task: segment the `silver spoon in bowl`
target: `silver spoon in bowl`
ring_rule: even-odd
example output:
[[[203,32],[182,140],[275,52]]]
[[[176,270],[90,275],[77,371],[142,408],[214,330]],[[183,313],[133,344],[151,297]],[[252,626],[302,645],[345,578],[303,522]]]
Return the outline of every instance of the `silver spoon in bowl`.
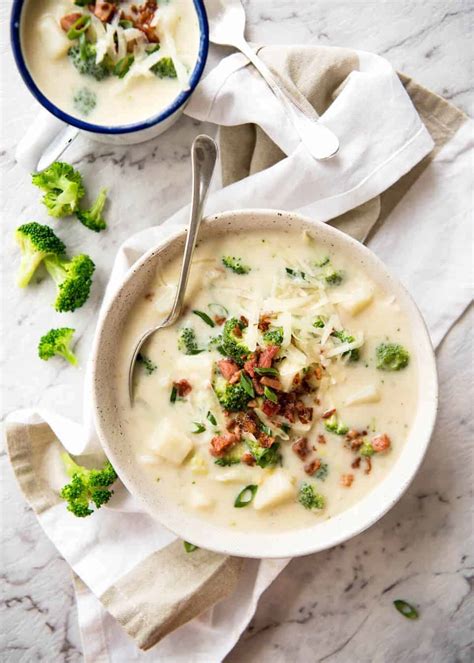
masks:
[[[331,130],[316,119],[312,119],[303,112],[281,86],[274,77],[267,66],[254,51],[246,40],[244,35],[246,18],[244,8],[239,0],[206,0],[206,9],[209,21],[210,35],[210,41],[216,44],[233,46],[242,52],[254,66],[264,79],[273,93],[280,102],[288,118],[292,124],[302,143],[315,160],[330,159],[339,151],[339,140]]]
[[[164,321],[144,332],[137,342],[131,360],[128,377],[130,402],[133,403],[133,379],[135,364],[138,356],[143,345],[152,334],[159,330],[174,324],[181,314],[196,241],[203,214],[204,205],[214,170],[218,151],[215,141],[207,135],[198,135],[193,142],[191,150],[192,176],[192,189],[190,218],[185,245],[182,265],[174,302],[171,311]]]

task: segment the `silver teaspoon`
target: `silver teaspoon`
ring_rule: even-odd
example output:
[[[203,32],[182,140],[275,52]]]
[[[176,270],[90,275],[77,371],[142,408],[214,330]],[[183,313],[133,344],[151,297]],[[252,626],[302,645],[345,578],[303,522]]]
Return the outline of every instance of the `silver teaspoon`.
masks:
[[[316,120],[307,117],[286,92],[278,83],[266,65],[256,54],[245,39],[244,35],[245,25],[245,11],[240,0],[206,0],[206,8],[209,20],[210,34],[210,40],[216,44],[233,46],[242,52],[257,69],[281,104],[288,118],[291,122],[302,143],[310,153],[314,159],[319,160],[331,158],[339,151],[339,140],[331,130]]]
[[[198,135],[193,142],[191,150],[192,176],[192,189],[190,217],[181,270],[174,302],[171,311],[164,321],[158,325],[145,331],[136,344],[131,360],[128,377],[130,402],[133,403],[133,378],[136,359],[143,345],[152,334],[159,330],[172,325],[180,316],[182,309],[196,241],[202,218],[204,205],[215,166],[218,150],[215,140],[206,135]]]

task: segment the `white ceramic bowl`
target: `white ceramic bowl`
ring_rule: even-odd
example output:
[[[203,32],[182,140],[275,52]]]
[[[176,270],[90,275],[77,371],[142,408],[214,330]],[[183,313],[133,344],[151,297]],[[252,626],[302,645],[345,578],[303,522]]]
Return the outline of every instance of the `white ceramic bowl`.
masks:
[[[280,229],[290,233],[307,229],[319,243],[333,246],[337,250],[351,253],[354,259],[362,264],[370,278],[395,295],[410,324],[416,350],[412,358],[416,365],[418,376],[418,398],[414,422],[399,456],[385,478],[366,496],[351,508],[328,520],[316,522],[313,527],[283,532],[245,532],[219,526],[183,510],[160,493],[156,482],[146,475],[135,458],[121,428],[116,388],[113,378],[118,340],[125,318],[139,296],[143,295],[158,263],[172,258],[183,251],[185,231],[178,232],[150,251],[134,265],[109,305],[98,329],[93,359],[93,398],[97,430],[104,448],[122,481],[132,494],[142,502],[145,509],[161,523],[180,537],[206,549],[247,557],[282,557],[303,555],[327,549],[358,534],[373,524],[392,507],[408,487],[423,459],[432,433],[437,411],[437,376],[433,349],[421,314],[408,293],[371,251],[345,234],[327,225],[292,213],[269,210],[247,210],[223,213],[205,220],[201,226],[200,239],[223,233],[244,232],[257,227],[262,230]]]

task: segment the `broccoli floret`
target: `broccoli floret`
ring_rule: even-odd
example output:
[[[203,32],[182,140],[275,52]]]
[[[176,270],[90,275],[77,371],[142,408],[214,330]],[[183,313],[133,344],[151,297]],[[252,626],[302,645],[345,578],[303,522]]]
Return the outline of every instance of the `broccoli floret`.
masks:
[[[216,338],[217,349],[225,356],[233,359],[239,366],[243,365],[245,359],[250,352],[249,348],[246,345],[241,334],[242,330],[245,329],[245,324],[236,318],[231,318],[225,322],[222,336]]]
[[[178,337],[178,349],[183,353],[187,355],[194,355],[198,354],[204,350],[198,348],[195,331],[189,327],[185,327],[180,330]]]
[[[321,462],[320,466],[316,472],[315,471],[314,477],[324,482],[327,477],[329,472],[329,468],[327,463]]]
[[[157,365],[152,362],[149,358],[140,353],[137,356],[137,362],[141,363],[143,366],[147,374],[149,375],[153,374],[156,369],[157,369]]]
[[[95,107],[97,102],[96,94],[92,91],[85,87],[78,90],[75,94],[73,98],[73,103],[76,110],[81,114],[86,117],[90,114]]]
[[[330,285],[340,285],[343,280],[343,272],[339,270],[336,270],[331,267],[325,273],[324,277],[326,282]]]
[[[106,222],[102,215],[102,212],[106,202],[107,194],[107,189],[102,188],[96,200],[89,210],[78,210],[77,215],[78,220],[85,226],[93,231],[98,232],[106,228]]]
[[[370,442],[366,440],[359,449],[359,452],[361,456],[369,457],[373,455],[375,451],[372,444]]]
[[[240,383],[230,384],[220,375],[216,375],[213,382],[213,389],[223,409],[230,411],[240,411],[245,410],[248,402],[252,398]]]
[[[31,280],[36,270],[44,259],[51,256],[62,256],[65,252],[66,248],[63,242],[58,238],[50,227],[36,222],[32,222],[19,226],[15,232],[15,238],[22,253],[20,267],[17,277],[17,282],[20,287],[26,287]]]
[[[45,263],[46,268],[58,287],[58,293],[54,305],[55,309],[59,312],[71,312],[80,307],[85,303],[89,296],[92,282],[92,276],[95,269],[95,265],[89,256],[81,254],[69,260],[56,257],[46,258]]]
[[[100,63],[96,63],[96,46],[87,40],[84,34],[80,36],[78,42],[69,49],[68,54],[72,63],[81,74],[90,76],[99,81],[110,75],[112,67],[109,60],[106,55]]]
[[[154,65],[150,69],[154,74],[160,78],[177,78],[177,73],[173,61],[171,57],[163,57]]]
[[[325,324],[325,321],[322,316],[318,316],[313,324],[314,327],[317,328],[324,328]]]
[[[401,345],[393,343],[381,343],[376,349],[376,365],[378,369],[390,371],[397,371],[403,369],[408,365],[410,356],[407,350]]]
[[[274,443],[270,448],[262,447],[257,441],[250,439],[245,439],[245,442],[249,451],[255,459],[257,465],[262,468],[275,466],[281,463],[282,457],[279,451],[279,443]]]
[[[348,432],[349,428],[345,424],[341,422],[335,414],[334,414],[323,423],[327,431],[332,432],[338,435],[344,435]]]
[[[223,265],[237,274],[245,274],[249,273],[251,269],[249,266],[242,264],[242,259],[238,257],[224,256],[222,260]]]
[[[314,509],[323,509],[325,505],[325,499],[323,495],[317,493],[313,485],[304,481],[301,485],[298,496],[298,500],[303,507],[309,510]]]
[[[344,330],[334,331],[330,334],[336,338],[342,343],[351,343],[355,341],[355,338]],[[343,356],[348,356],[350,361],[358,361],[360,357],[360,352],[358,347],[343,353]]]
[[[71,481],[62,488],[60,495],[67,503],[67,509],[73,513],[76,517],[85,517],[92,514],[91,503],[93,503],[97,509],[109,501],[114,492],[108,488],[117,480],[117,474],[108,460],[101,470],[92,469],[88,469],[79,465],[73,461],[69,454],[65,453],[61,455],[66,469],[67,474],[71,477]]]
[[[273,329],[266,331],[263,335],[263,339],[266,344],[273,345],[281,345],[283,342],[284,333],[283,332],[283,327],[277,327]]]
[[[61,217],[73,214],[77,208],[79,200],[83,197],[85,191],[82,180],[81,174],[70,165],[63,162],[55,162],[42,172],[32,174],[32,181],[33,184],[46,192],[43,197],[42,201],[48,210],[49,215],[55,217]]]
[[[70,350],[70,346],[75,329],[64,327],[62,328],[52,329],[40,338],[38,349],[38,355],[43,360],[48,360],[54,356],[57,355],[61,356],[73,365],[77,365],[77,359],[73,352]]]

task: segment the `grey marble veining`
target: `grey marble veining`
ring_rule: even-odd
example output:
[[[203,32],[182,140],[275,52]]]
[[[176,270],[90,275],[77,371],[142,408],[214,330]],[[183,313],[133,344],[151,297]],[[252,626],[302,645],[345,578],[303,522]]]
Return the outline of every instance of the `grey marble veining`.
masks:
[[[440,350],[441,407],[437,430],[423,467],[401,502],[371,530],[328,552],[293,561],[262,598],[255,617],[227,663],[328,661],[332,663],[463,662],[473,660],[472,629],[472,517],[469,512],[472,466],[469,420],[472,411],[466,348],[470,339],[468,318],[457,324]],[[187,202],[190,180],[188,150],[193,137],[207,128],[184,116],[169,133],[145,145],[118,148],[79,139],[66,157],[81,169],[92,195],[103,184],[110,186],[109,231],[98,236],[74,222],[59,221],[56,228],[72,252],[89,252],[99,267],[89,303],[74,315],[57,315],[47,303],[53,299],[53,288],[46,280],[21,293],[12,284],[12,273],[18,261],[10,233],[21,222],[47,219],[28,177],[14,162],[14,147],[38,109],[13,67],[6,31],[8,2],[0,6],[2,21],[2,139],[0,148],[3,238],[1,322],[3,327],[0,371],[3,382],[1,417],[19,407],[44,406],[79,420],[81,416],[83,372],[55,362],[40,364],[36,356],[36,342],[43,331],[60,322],[77,328],[79,358],[83,365],[89,353],[97,311],[117,248],[131,233],[162,221]],[[474,6],[470,1],[399,0],[370,2],[358,0],[252,0],[246,3],[249,39],[258,43],[305,43],[355,47],[383,54],[398,68],[470,112],[472,101],[471,43]],[[82,660],[73,593],[68,568],[51,545],[21,497],[4,454],[0,453],[2,474],[0,554],[1,558],[0,661],[15,662],[75,663]],[[409,623],[393,609],[392,600],[401,597],[419,606],[421,619]]]

